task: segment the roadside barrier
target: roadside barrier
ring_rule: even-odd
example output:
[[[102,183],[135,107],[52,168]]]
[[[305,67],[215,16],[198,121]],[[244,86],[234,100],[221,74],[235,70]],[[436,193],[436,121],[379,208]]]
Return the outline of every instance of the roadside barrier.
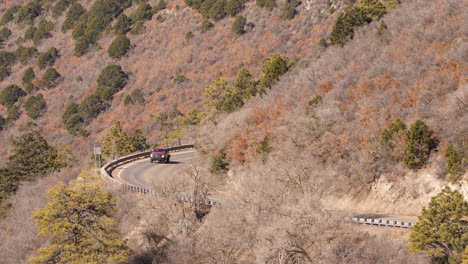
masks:
[[[132,162],[136,160],[147,158],[151,155],[151,151],[146,151],[148,152],[144,152],[133,154],[119,158],[104,165],[100,170],[101,177],[107,182],[109,182],[113,184],[120,185],[121,190],[139,193],[145,195],[150,195],[157,196],[158,194],[153,190],[139,186],[134,185],[130,184],[124,183],[112,177],[112,171],[116,168],[122,165]],[[171,152],[177,152],[183,150],[189,149],[193,149],[194,145],[193,144],[189,145],[184,145],[173,147],[165,148]],[[213,201],[207,200],[202,202],[203,204],[211,206],[216,205],[220,205],[220,203]],[[194,202],[189,199],[185,198],[181,198],[180,201],[185,202]]]
[[[112,171],[116,168],[124,164],[140,159],[149,158],[151,151],[144,152],[138,153],[119,158],[106,164],[100,169],[100,173],[104,180],[111,183],[120,185],[122,190],[139,193],[145,195],[150,195],[157,196],[156,191],[150,189],[121,182],[112,177]],[[352,217],[345,217],[345,221],[360,224],[372,226],[378,226],[410,229],[415,223],[383,219]],[[171,152],[175,152],[188,149],[193,149],[194,145],[185,145],[167,148]],[[219,202],[208,200],[206,200],[199,203],[210,206],[221,205]],[[183,197],[178,200],[185,203],[193,203],[193,199]]]
[[[355,217],[346,217],[345,219],[353,223],[368,225],[373,226],[393,227],[398,228],[405,228],[409,229],[416,223],[399,221],[384,219],[365,218]]]

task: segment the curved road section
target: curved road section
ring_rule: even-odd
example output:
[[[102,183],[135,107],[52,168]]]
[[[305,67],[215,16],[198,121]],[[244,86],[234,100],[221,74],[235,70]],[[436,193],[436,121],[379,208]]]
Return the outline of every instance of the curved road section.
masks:
[[[170,176],[180,172],[183,167],[179,165],[188,164],[196,152],[192,150],[193,151],[175,152],[171,153],[171,161],[168,163],[151,163],[148,157],[147,158],[120,166],[114,169],[112,173],[113,178],[121,182],[146,189],[155,190],[154,186],[158,178]],[[417,217],[403,216],[396,216],[381,214],[354,213],[348,212],[346,213],[352,217],[346,217],[349,221],[362,224],[374,226],[381,226],[405,228],[410,228],[417,221]]]
[[[178,172],[182,168],[181,164],[186,164],[191,160],[195,153],[195,151],[187,151],[183,152],[175,152],[171,153],[171,159],[169,163],[150,163],[149,157],[147,158],[120,166],[114,169],[112,173],[112,177],[124,183],[148,189],[154,190],[154,183],[159,178],[166,175],[173,175]]]

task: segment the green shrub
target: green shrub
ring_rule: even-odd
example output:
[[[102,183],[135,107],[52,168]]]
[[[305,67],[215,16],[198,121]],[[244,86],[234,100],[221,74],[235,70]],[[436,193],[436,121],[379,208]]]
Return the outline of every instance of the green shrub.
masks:
[[[11,66],[7,65],[8,66],[0,66],[0,82],[4,80],[11,75],[12,71],[11,70]]]
[[[51,48],[50,48],[45,52],[39,56],[38,61],[38,67],[41,69],[43,69],[49,66],[53,66],[55,64],[56,60],[59,56],[58,50],[54,47],[53,47]]]
[[[115,38],[110,45],[108,49],[108,54],[111,58],[118,59],[127,54],[130,48],[130,41],[124,34],[120,34],[115,37]]]
[[[53,30],[54,26],[55,25],[51,22],[44,19],[42,19],[39,23],[37,28],[34,33],[33,40],[34,45],[38,45],[42,39],[50,38],[51,36],[50,32]]]
[[[79,105],[78,105],[74,103],[70,103],[66,108],[62,116],[62,121],[64,125],[64,126],[72,135],[76,135],[76,134],[79,130],[79,124],[83,122],[83,118],[81,116],[79,112]]]
[[[116,23],[113,28],[114,30],[114,34],[118,35],[121,34],[125,34],[130,31],[131,27],[133,23],[131,19],[129,18],[124,14],[122,14],[118,19]]]
[[[33,26],[29,27],[25,32],[24,36],[24,40],[32,40],[34,37],[35,33],[37,30],[37,28]]]
[[[177,76],[173,78],[174,83],[176,84],[180,84],[189,80],[188,78],[187,78],[183,75],[177,75]]]
[[[193,32],[192,31],[188,31],[187,33],[186,31],[185,38],[186,42],[187,41],[193,38],[194,36]]]
[[[61,76],[53,67],[49,67],[45,72],[41,81],[41,87],[44,88],[53,88],[57,86],[58,80]]]
[[[272,55],[264,59],[262,66],[262,75],[259,81],[257,94],[262,94],[266,93],[267,88],[268,89],[279,80],[280,76],[287,72],[290,68],[290,64],[287,58],[282,56],[278,54],[272,54]]]
[[[103,101],[111,100],[114,94],[118,92],[120,90],[118,89],[113,87],[105,86],[98,86],[95,92],[95,96],[96,95]]]
[[[447,161],[447,170],[449,174],[448,180],[452,183],[456,184],[460,182],[461,178],[465,172],[463,165],[463,156],[455,150],[453,146],[450,143],[447,147],[445,157]]]
[[[243,10],[244,6],[244,0],[227,0],[225,6],[225,13],[230,16],[234,16],[236,15]]]
[[[126,73],[122,71],[120,66],[116,65],[108,65],[103,70],[97,79],[98,87],[95,93],[100,99],[104,101],[112,99],[113,95],[118,92],[123,88],[128,77]]]
[[[384,129],[381,135],[381,144],[386,147],[391,148],[395,147],[394,143],[392,142],[394,138],[394,135],[400,131],[405,131],[406,129],[406,125],[398,118],[389,125],[388,128]]]
[[[144,21],[140,21],[142,20],[136,22],[133,28],[130,32],[131,34],[136,35],[140,34],[143,31],[144,27]]]
[[[200,124],[201,123],[202,115],[197,109],[191,109],[187,114],[183,116],[180,123],[185,126],[196,126]]]
[[[322,48],[326,48],[328,45],[325,39],[323,38],[321,38],[318,45],[322,47]]]
[[[155,5],[152,9],[152,13],[155,14],[162,10],[164,10],[166,7],[166,2],[164,0],[160,0],[157,5]]]
[[[251,74],[246,68],[242,68],[239,72],[237,76],[236,80],[233,85],[234,88],[240,93],[242,97],[245,101],[249,99],[256,94],[256,87],[257,83],[253,78]]]
[[[124,101],[124,105],[133,104],[137,103],[140,104],[144,104],[145,102],[145,100],[140,89],[136,88],[137,89],[134,89],[130,95],[127,95]]]
[[[381,3],[376,0],[366,0],[361,2],[358,6],[349,8],[343,13],[338,17],[338,19],[333,28],[330,39],[332,45],[343,45],[349,40],[353,38],[355,29],[370,22],[374,19],[379,18],[386,12],[384,7]]]
[[[384,21],[382,20],[377,31],[377,36],[382,36],[384,33],[388,28]]]
[[[60,0],[53,6],[52,11],[52,15],[55,19],[56,18],[62,15],[62,14],[68,7],[71,4],[72,0]]]
[[[261,140],[256,151],[257,153],[264,162],[269,153],[273,150],[271,146],[270,145],[270,141],[268,136],[265,136],[262,141]]]
[[[31,92],[33,88],[34,87],[32,82],[35,78],[35,76],[34,71],[32,67],[29,67],[24,73],[22,79],[22,83],[27,92]]]
[[[306,116],[313,118],[316,118],[315,111],[315,110],[319,104],[321,104],[323,99],[322,96],[318,95],[312,99],[307,102],[306,107],[306,111],[305,109]]]
[[[21,97],[25,95],[24,91],[18,86],[14,84],[10,84],[1,90],[0,95],[0,104],[4,106],[8,107],[12,105],[18,101]]]
[[[78,22],[73,26],[72,37],[73,39],[77,41],[78,40],[85,35],[86,25],[86,24],[82,22]]]
[[[16,63],[16,58],[17,60],[15,53],[7,51],[4,51],[0,50],[0,65],[5,66],[12,65]]]
[[[209,171],[214,174],[222,174],[228,171],[228,167],[229,163],[227,162],[226,153],[225,149],[221,149],[216,153],[212,156],[212,159],[209,167]]]
[[[128,7],[131,2],[127,1],[101,0],[96,0],[96,1],[87,13],[83,14],[80,18],[80,22],[77,23],[74,28],[73,37],[76,40],[74,52],[75,56],[81,56],[85,54],[90,46],[91,45],[96,43],[100,34],[112,21],[112,20],[120,15],[124,8]]]
[[[163,22],[165,20],[163,16],[159,14],[156,16],[156,20],[159,22]]]
[[[8,40],[8,38],[12,35],[12,31],[8,28],[7,27],[3,27],[0,31],[0,41],[3,42],[7,40]]]
[[[462,193],[456,190],[452,190],[448,187],[444,187],[441,192],[431,198],[431,200],[427,206],[422,208],[421,213],[418,218],[418,222],[411,227],[408,239],[410,252],[428,255],[431,260],[427,263],[438,264],[466,264],[462,259],[463,253],[468,245],[468,241],[467,237],[468,231],[468,224],[466,220],[468,213],[468,202]]]
[[[417,120],[410,128],[406,133],[405,144],[406,149],[405,154],[404,161],[407,166],[412,169],[415,170],[422,168],[426,163],[432,149],[436,148],[436,141],[431,137],[429,129],[423,121]]]
[[[377,0],[362,0],[359,5],[365,9],[366,9],[366,13],[373,19],[378,19],[382,17],[386,12],[386,8],[385,7],[382,3]]]
[[[235,87],[230,86],[226,80],[221,78],[216,78],[209,86],[205,87],[204,91],[203,100],[204,106],[206,110],[210,110],[214,109],[218,111],[227,113],[235,111],[242,107],[244,103],[243,98],[243,92]]]
[[[140,129],[136,129],[129,137],[129,140],[130,144],[134,150],[135,151],[144,151],[148,149],[149,147],[148,143],[147,145],[147,140],[143,133]]]
[[[245,33],[244,28],[244,27],[246,23],[246,18],[243,16],[237,16],[232,26],[232,32],[238,35],[241,35]]]
[[[281,12],[281,18],[284,20],[289,20],[294,18],[297,13],[296,6],[297,6],[297,2],[294,0],[287,0]]]
[[[6,123],[6,122],[5,118],[1,115],[0,116],[0,131],[2,131]]]
[[[28,116],[33,119],[36,119],[41,116],[42,113],[45,108],[46,104],[42,94],[40,93],[36,96],[32,96],[27,99],[24,104],[24,107]]]
[[[17,24],[33,24],[35,18],[41,15],[41,14],[43,10],[41,4],[41,2],[37,0],[30,2],[21,7],[15,15],[14,18],[14,22]]]
[[[38,50],[34,47],[27,47],[19,46],[15,52],[16,57],[19,61],[20,63],[24,65],[28,64],[29,60],[34,57],[38,54]]]
[[[209,20],[205,18],[202,22],[200,28],[201,32],[204,33],[210,30],[214,27],[214,24],[209,21]]]
[[[210,1],[205,1],[206,5],[206,6],[210,5],[209,9],[206,8],[205,5],[202,5],[202,9],[200,10],[208,10],[205,14],[206,17],[211,18],[215,20],[220,20],[226,16],[225,5],[226,7],[226,0],[215,0],[211,5]]]
[[[138,6],[138,7],[130,16],[133,21],[138,21],[142,20],[142,21],[151,19],[153,14],[152,7],[147,3],[143,3]]]
[[[14,17],[14,13],[15,15],[21,7],[20,5],[13,5],[3,14],[1,19],[0,20],[0,25],[5,25],[10,22],[13,21]]]
[[[128,77],[128,75],[124,72],[122,70],[121,66],[117,65],[107,65],[101,72],[97,79],[97,85],[100,86],[104,86],[113,87],[119,89],[119,90],[123,88]]]
[[[9,124],[10,124],[19,118],[20,114],[20,110],[18,106],[14,105],[10,105],[7,110],[6,115],[6,123]]]
[[[79,57],[85,54],[87,51],[90,45],[90,44],[87,38],[81,37],[83,38],[80,38],[76,41],[74,49],[74,55],[78,57]]]
[[[272,11],[276,6],[276,1],[274,0],[256,0],[256,3],[259,7],[267,9],[268,11]]]
[[[62,32],[65,32],[72,28],[79,21],[81,16],[85,13],[86,13],[86,9],[79,3],[73,3],[67,13],[66,18],[63,23],[61,29]]]
[[[101,111],[103,110],[105,106],[102,100],[96,94],[93,94],[86,96],[82,102],[79,106],[79,110],[80,114],[84,121],[88,121],[98,116]]]

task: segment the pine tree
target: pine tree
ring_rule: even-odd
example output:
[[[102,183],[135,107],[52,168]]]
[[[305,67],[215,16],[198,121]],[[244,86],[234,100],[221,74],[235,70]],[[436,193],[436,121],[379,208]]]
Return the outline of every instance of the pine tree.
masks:
[[[206,110],[209,110],[216,109],[216,106],[220,103],[218,103],[222,95],[223,94],[229,89],[227,80],[220,78],[216,78],[209,86],[205,87],[204,91],[203,100],[203,104]]]
[[[23,134],[13,139],[11,144],[14,146],[15,150],[14,154],[10,156],[7,165],[8,170],[19,177],[23,180],[27,180],[32,179],[37,176],[41,176],[53,171],[57,170],[66,166],[66,164],[59,162],[59,154],[56,148],[50,146],[46,140],[42,136],[34,123],[29,123],[20,129],[23,133]]]
[[[5,87],[5,88],[0,91],[0,104],[4,105],[4,106],[8,107],[12,105],[18,101],[21,97],[25,95],[25,92],[18,86],[14,84],[12,84]]]
[[[218,174],[224,173],[228,170],[228,166],[229,164],[227,161],[226,157],[226,153],[225,149],[221,149],[214,155],[212,157],[211,163],[209,169],[211,173]]]
[[[431,139],[429,130],[425,123],[421,120],[417,120],[410,128],[406,133],[405,144],[406,149],[405,154],[404,161],[407,166],[412,169],[416,170],[421,168],[425,165],[428,158],[431,150],[435,147],[435,143],[433,139]]]
[[[266,161],[266,159],[272,150],[272,148],[270,145],[270,141],[268,136],[265,136],[262,141],[261,140],[256,151],[262,161]]]
[[[121,57],[126,55],[130,49],[130,41],[124,34],[120,34],[115,37],[115,38],[110,45],[108,49],[108,55],[112,58],[116,59],[121,58]]]
[[[27,99],[24,104],[24,107],[28,116],[33,119],[37,119],[42,113],[46,106],[46,104],[42,94],[40,93],[36,96],[32,96]]]
[[[66,18],[62,25],[62,29],[61,27],[62,32],[65,32],[72,28],[79,20],[82,15],[86,13],[86,9],[79,3],[73,3],[69,10],[68,10]]]
[[[434,263],[460,263],[464,249],[468,246],[468,222],[465,220],[468,215],[468,204],[461,193],[446,187],[438,194],[432,198],[428,206],[423,209],[418,222],[412,227],[409,238],[410,250],[416,253],[422,251],[433,258]]]
[[[0,115],[0,131],[2,131],[5,125],[6,121],[4,117]]]
[[[64,183],[60,183],[48,191],[46,195],[49,203],[43,208],[37,209],[32,216],[39,230],[39,235],[45,237],[50,241],[50,245],[39,249],[36,256],[29,259],[30,264],[63,263],[118,263],[125,262],[129,257],[131,253],[124,241],[119,238],[119,232],[116,226],[115,214],[116,210],[116,196],[106,191],[95,182],[96,175],[89,171],[85,171],[80,174],[79,179],[74,181],[67,187]]]
[[[259,81],[258,88],[258,94],[262,94],[266,93],[266,90],[270,88],[275,83],[279,80],[280,76],[287,72],[290,66],[287,58],[283,57],[278,54],[272,54],[272,55],[264,59],[262,66],[262,71],[263,75],[261,77]]]
[[[242,68],[239,72],[237,76],[237,78],[233,85],[242,95],[243,100],[247,100],[249,99],[256,94],[256,87],[255,87],[257,83],[253,78],[251,74],[246,68]]]
[[[32,82],[35,78],[35,76],[34,71],[32,67],[29,67],[24,73],[22,79],[22,83],[27,92],[31,92],[34,87],[33,83]]]
[[[245,25],[247,21],[245,17],[240,15],[238,16],[237,16],[232,26],[232,32],[238,35],[241,35],[245,33],[244,28]]]
[[[377,31],[377,35],[380,36],[382,36],[384,33],[388,28],[385,22],[383,21],[385,20],[382,20]]]
[[[41,83],[41,87],[44,88],[53,88],[57,86],[59,78],[61,77],[60,73],[57,72],[55,68],[51,67],[49,67],[45,72],[42,78]]]
[[[143,133],[140,129],[136,129],[133,134],[129,137],[130,143],[135,151],[143,151],[148,149],[149,147],[148,143],[147,145],[147,140]]]
[[[102,152],[103,158],[109,158],[114,159],[117,157],[127,155],[134,151],[135,151],[135,147],[126,133],[122,129],[119,121],[115,126],[111,128],[109,133],[105,137],[101,143]]]
[[[131,26],[133,23],[131,19],[124,14],[122,14],[118,19],[113,29],[114,29],[114,33],[117,35],[121,34],[125,34],[130,31],[131,27]]]
[[[446,150],[446,154],[445,156],[447,160],[447,168],[449,175],[449,181],[453,183],[457,183],[459,182],[461,177],[464,173],[464,169],[462,165],[462,155],[461,155],[455,150],[451,144],[449,144]]]

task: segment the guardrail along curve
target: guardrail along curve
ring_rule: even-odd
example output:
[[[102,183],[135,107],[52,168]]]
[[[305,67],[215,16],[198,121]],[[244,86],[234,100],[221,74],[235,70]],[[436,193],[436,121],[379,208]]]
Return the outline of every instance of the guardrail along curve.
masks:
[[[106,164],[100,169],[100,173],[104,180],[112,183],[121,185],[121,189],[128,191],[137,192],[146,195],[157,195],[157,193],[153,190],[138,186],[132,185],[133,184],[124,183],[113,178],[111,174],[114,169],[124,164],[140,159],[148,158],[152,151],[144,152],[133,154],[119,158]],[[173,147],[165,148],[171,152],[189,149],[193,149],[194,145],[190,144],[191,145],[184,145]],[[209,206],[215,205],[219,205],[219,202],[218,202],[208,200],[203,202]],[[188,201],[186,198],[181,198],[180,200],[185,202]]]
[[[104,165],[100,170],[101,175],[105,180],[114,184],[119,184],[123,190],[129,191],[136,192],[146,195],[157,195],[157,193],[153,190],[138,186],[130,184],[124,183],[113,178],[111,174],[114,169],[124,164],[129,163],[136,160],[146,158],[150,156],[151,150],[146,152],[138,153],[129,155],[110,162]],[[415,223],[411,222],[407,222],[384,219],[365,218],[359,217],[345,217],[345,220],[354,223],[367,225],[372,226],[379,226],[390,227],[405,228],[410,229]],[[170,151],[178,151],[188,149],[193,149],[194,145],[193,144],[189,145],[185,145],[167,148]],[[215,201],[205,200],[204,204],[211,206],[216,205],[220,205],[220,203]],[[186,202],[190,202],[192,201],[188,198],[181,197],[179,201]]]

